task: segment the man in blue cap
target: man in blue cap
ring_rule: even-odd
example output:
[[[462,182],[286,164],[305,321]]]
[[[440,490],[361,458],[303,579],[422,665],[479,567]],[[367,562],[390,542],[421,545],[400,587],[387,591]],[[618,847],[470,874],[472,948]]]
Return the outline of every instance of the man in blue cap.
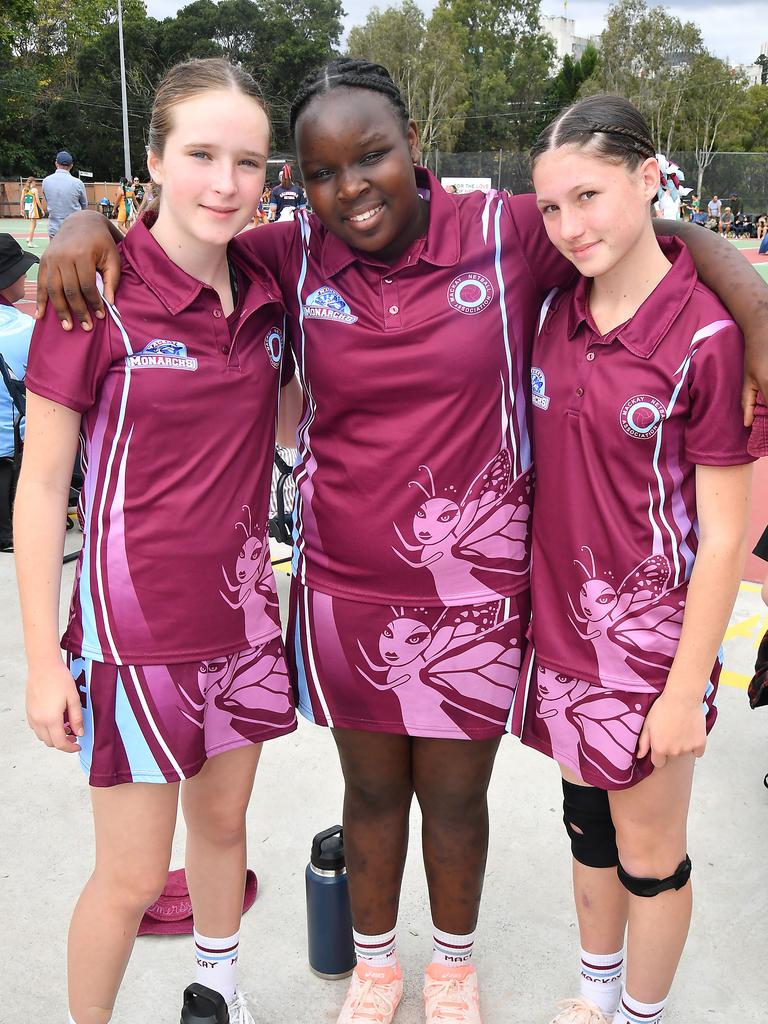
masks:
[[[56,171],[45,178],[42,187],[49,211],[48,233],[51,238],[56,234],[64,220],[72,213],[89,207],[84,186],[81,180],[72,176],[71,171],[74,159],[69,152],[62,150],[56,156]]]

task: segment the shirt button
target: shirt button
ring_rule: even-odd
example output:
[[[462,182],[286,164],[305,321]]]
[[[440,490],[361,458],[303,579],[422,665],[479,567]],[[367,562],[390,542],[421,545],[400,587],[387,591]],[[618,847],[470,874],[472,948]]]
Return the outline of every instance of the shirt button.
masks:
[[[230,346],[228,345],[222,345],[221,348],[222,353],[226,355],[227,354],[228,354],[230,350]]]
[[[388,311],[391,315],[395,315],[399,313],[399,308],[397,305],[394,305],[390,306]]]
[[[385,284],[392,284],[393,282],[391,278],[385,278],[384,281]]]
[[[589,361],[593,361],[595,357],[595,356],[594,352],[588,352],[585,358]]]
[[[583,387],[579,387],[576,389],[576,393],[578,397],[582,397],[584,395],[584,391]]]
[[[216,307],[213,311],[213,316],[216,318],[221,318],[222,316],[222,310]]]

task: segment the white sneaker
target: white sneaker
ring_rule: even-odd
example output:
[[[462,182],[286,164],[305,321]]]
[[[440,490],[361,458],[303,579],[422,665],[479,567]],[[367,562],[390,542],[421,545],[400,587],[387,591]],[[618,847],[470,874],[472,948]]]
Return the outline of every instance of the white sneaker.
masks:
[[[610,1024],[602,1010],[589,1000],[583,997],[562,1000],[557,1005],[559,1011],[549,1024]]]
[[[235,994],[232,1000],[228,1005],[229,1017],[230,1024],[256,1024],[249,1005],[248,999],[248,995],[236,988]]]

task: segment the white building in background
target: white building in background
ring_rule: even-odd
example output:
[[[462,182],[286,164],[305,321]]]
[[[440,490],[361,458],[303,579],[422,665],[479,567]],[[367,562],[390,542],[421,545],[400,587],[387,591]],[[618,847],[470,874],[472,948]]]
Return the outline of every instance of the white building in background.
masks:
[[[758,64],[742,64],[736,65],[734,69],[745,77],[749,86],[762,84],[762,66]],[[768,40],[760,44],[758,55],[764,55],[768,56]]]
[[[557,59],[561,60],[567,55],[576,60],[580,59],[589,43],[599,48],[599,36],[585,37],[576,35],[574,19],[561,16],[541,16],[542,29],[555,40]]]

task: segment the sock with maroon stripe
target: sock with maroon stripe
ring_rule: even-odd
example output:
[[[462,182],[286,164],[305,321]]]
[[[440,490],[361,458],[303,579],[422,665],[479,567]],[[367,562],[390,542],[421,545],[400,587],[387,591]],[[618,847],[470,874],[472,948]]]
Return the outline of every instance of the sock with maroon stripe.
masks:
[[[445,966],[457,966],[467,963],[471,960],[475,938],[475,932],[463,935],[454,934],[443,931],[433,926],[433,953],[432,962]]]
[[[353,938],[355,951],[358,962],[364,962],[372,966],[382,966],[393,967],[397,962],[396,944],[395,940],[396,934],[396,929],[377,935],[368,935],[360,933],[353,929]]]
[[[614,1014],[618,1006],[622,987],[623,959],[623,950],[610,954],[597,954],[591,953],[581,948],[580,994],[595,1004],[609,1017]]]
[[[197,968],[195,981],[220,993],[227,1003],[231,1002],[235,994],[236,980],[236,970],[239,948],[239,932],[224,938],[207,937],[194,930],[195,952]]]
[[[613,1019],[613,1024],[661,1024],[666,998],[658,1003],[649,1004],[641,1002],[633,998],[623,988],[617,1011]]]

